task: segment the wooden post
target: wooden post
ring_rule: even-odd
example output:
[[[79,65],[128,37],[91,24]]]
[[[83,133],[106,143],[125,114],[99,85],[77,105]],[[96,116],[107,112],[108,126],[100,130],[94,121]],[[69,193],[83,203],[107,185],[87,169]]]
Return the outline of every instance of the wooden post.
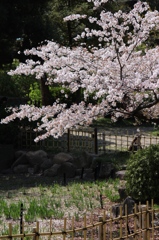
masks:
[[[33,240],[39,240],[39,222],[36,222],[36,227],[33,228],[32,232],[36,234],[33,236]]]
[[[73,229],[72,236],[72,240],[74,239],[74,234],[75,236],[74,231],[74,227],[75,221],[73,216],[72,218],[72,231]]]
[[[21,203],[20,214],[20,234],[24,233],[23,232],[23,203]],[[22,237],[21,240],[23,239]]]
[[[66,186],[67,185],[66,178],[66,173],[64,173],[63,176],[63,185]]]
[[[66,218],[64,218],[64,227],[63,240],[67,239],[66,238]]]
[[[103,240],[103,217],[101,216],[99,216],[98,221],[102,223],[99,225],[99,240]]]
[[[149,239],[150,239],[150,233],[149,229],[150,225],[150,216],[149,207],[149,203],[147,200],[146,205],[146,230],[147,228],[146,233],[146,238]]]
[[[86,224],[86,215],[84,215],[84,240],[86,240],[87,235]]]
[[[97,132],[97,128],[94,128],[94,150],[95,154],[98,154],[98,143]]]
[[[81,174],[81,179],[83,179],[84,169],[84,167],[82,167]]]
[[[9,223],[9,236],[11,240],[12,238],[12,225],[13,224]]]
[[[123,221],[122,216],[123,215],[122,212],[122,206],[120,206],[120,238],[121,240],[123,235],[122,232],[122,225]]]
[[[35,226],[34,228],[33,226],[33,228],[32,232],[36,234],[37,231]],[[33,240],[36,240],[36,236],[37,235],[33,236]]]
[[[147,224],[146,209],[146,205],[140,205],[140,209],[139,210],[141,213],[141,226],[138,227],[143,230],[142,231],[143,240],[147,240]]]
[[[151,206],[152,212],[151,211],[152,216],[151,220],[152,226],[152,239],[154,239],[154,217],[155,213],[154,208],[154,203],[152,198],[151,202]]]
[[[67,152],[70,152],[70,129],[68,129],[67,136]]]

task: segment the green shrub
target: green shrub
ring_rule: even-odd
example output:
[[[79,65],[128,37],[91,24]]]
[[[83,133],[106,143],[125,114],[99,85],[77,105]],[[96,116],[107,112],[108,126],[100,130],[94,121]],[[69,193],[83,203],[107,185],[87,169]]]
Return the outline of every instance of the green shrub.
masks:
[[[151,145],[150,147],[137,151],[134,155],[133,153],[127,163],[126,182],[126,187],[127,193],[136,199],[142,201],[153,199],[159,200],[159,145]]]

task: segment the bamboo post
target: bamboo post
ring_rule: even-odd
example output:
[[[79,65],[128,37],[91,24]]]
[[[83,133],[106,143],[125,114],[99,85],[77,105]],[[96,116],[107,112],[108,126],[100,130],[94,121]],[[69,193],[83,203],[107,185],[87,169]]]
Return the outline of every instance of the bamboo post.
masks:
[[[97,132],[97,128],[94,128],[94,150],[95,154],[98,154],[98,143]]]
[[[50,227],[50,237],[47,239],[51,239],[52,227],[52,220],[51,218],[49,223]]]
[[[120,206],[120,239],[122,239],[122,234],[123,236],[122,231],[123,233],[122,228],[122,221],[123,223],[122,216],[122,206]]]
[[[152,216],[151,223],[152,221],[151,225],[152,223],[152,239],[154,239],[154,213],[155,215],[154,210],[154,203],[152,198],[151,202],[151,206],[152,212],[151,211]]]
[[[135,235],[134,238],[136,240],[137,238],[136,231],[137,233],[137,221],[138,223],[137,214],[137,206],[135,203],[134,212],[134,231]]]
[[[12,238],[12,225],[13,224],[9,223],[9,237]]]
[[[138,206],[139,216],[139,221],[138,228],[141,230],[142,229],[142,214],[141,207],[141,203],[140,201]],[[142,233],[140,230],[140,232],[139,236],[141,240],[142,237]]]
[[[142,220],[141,227],[143,234],[142,233],[143,237],[143,240],[147,240],[147,231],[146,230],[147,226],[147,222],[146,219],[147,221],[146,214],[146,205],[141,205],[141,211],[142,217],[141,218]]]
[[[91,240],[93,240],[93,230],[95,229],[91,228]],[[91,211],[91,223],[93,226],[93,216]]]
[[[125,217],[126,215],[125,223],[126,227],[125,225],[126,228],[126,232],[125,230],[126,233],[127,240],[128,238],[129,230],[128,221],[128,212],[127,203],[125,206]]]
[[[68,129],[67,136],[67,152],[70,152],[70,129]]]
[[[66,218],[64,218],[64,225],[63,236],[63,240],[67,239],[66,238]]]
[[[102,223],[99,225],[99,240],[103,240],[103,217],[101,216],[99,216],[98,221]]]
[[[110,232],[109,230],[110,233],[109,238],[112,239],[112,233],[113,225],[112,227],[113,223],[113,219],[112,212],[112,208],[111,206],[110,215],[110,220],[111,218],[109,229],[110,227]]]
[[[105,225],[103,224],[103,240],[106,240],[106,225],[105,227],[106,224]],[[105,221],[106,221],[106,215],[104,210],[103,217],[103,223],[106,223]]]
[[[147,228],[146,235],[147,239],[150,239],[150,233],[149,229],[150,225],[150,214],[149,207],[149,203],[147,200],[146,205],[146,230]]]
[[[20,214],[20,234],[24,233],[23,232],[23,203],[21,203]],[[22,237],[21,240],[23,239]]]
[[[87,235],[86,224],[86,215],[84,215],[84,240],[86,240]]]
[[[36,225],[37,226],[33,228],[32,232],[36,234],[33,236],[33,240],[39,240],[39,222],[37,222]]]
[[[36,228],[37,227],[33,227],[33,228],[32,232],[35,233],[34,237],[33,235],[33,240],[36,240],[36,231],[37,233]]]
[[[73,229],[72,236],[72,240],[74,239],[74,234],[75,236],[74,231],[74,225],[75,221],[73,216],[72,218],[72,231]]]

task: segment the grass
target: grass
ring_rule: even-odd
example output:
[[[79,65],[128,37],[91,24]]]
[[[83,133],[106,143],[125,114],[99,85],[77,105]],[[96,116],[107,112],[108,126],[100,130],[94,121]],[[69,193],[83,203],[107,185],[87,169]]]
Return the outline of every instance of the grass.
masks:
[[[30,223],[39,220],[49,219],[53,218],[58,219],[62,219],[65,217],[70,218],[74,217],[77,221],[84,213],[89,212],[95,209],[100,209],[103,205],[105,206],[109,201],[113,202],[117,202],[119,199],[118,188],[120,184],[119,179],[108,179],[107,181],[85,182],[71,182],[66,185],[68,186],[63,186],[60,184],[55,182],[49,185],[41,184],[31,187],[20,187],[17,189],[13,189],[6,192],[0,190],[0,222],[19,221],[20,215],[21,204],[23,204],[23,217],[24,221]],[[4,234],[6,231],[5,225],[0,224],[0,235]],[[101,196],[102,196],[106,199],[101,203]],[[17,229],[16,224],[14,231]]]

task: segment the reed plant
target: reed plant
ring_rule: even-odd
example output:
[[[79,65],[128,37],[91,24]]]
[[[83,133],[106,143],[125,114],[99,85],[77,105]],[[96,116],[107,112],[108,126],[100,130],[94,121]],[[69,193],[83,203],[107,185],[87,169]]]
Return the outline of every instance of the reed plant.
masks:
[[[49,186],[41,185],[31,188],[22,188],[15,192],[10,192],[10,196],[8,199],[8,195],[5,195],[0,198],[0,221],[4,222],[10,220],[18,221],[20,218],[20,207],[23,202],[23,220],[26,222],[33,222],[38,220],[47,219],[53,219],[51,218],[61,219],[64,217],[73,217],[77,220],[81,217],[84,212],[90,212],[94,209],[101,208],[100,196],[103,196],[111,201],[115,201],[119,200],[119,195],[117,190],[120,184],[119,179],[110,180],[110,179],[106,181],[86,182],[74,182],[70,183],[66,186],[63,186],[60,184],[55,183]],[[0,231],[0,235],[5,233],[5,226],[4,228],[1,223]]]

